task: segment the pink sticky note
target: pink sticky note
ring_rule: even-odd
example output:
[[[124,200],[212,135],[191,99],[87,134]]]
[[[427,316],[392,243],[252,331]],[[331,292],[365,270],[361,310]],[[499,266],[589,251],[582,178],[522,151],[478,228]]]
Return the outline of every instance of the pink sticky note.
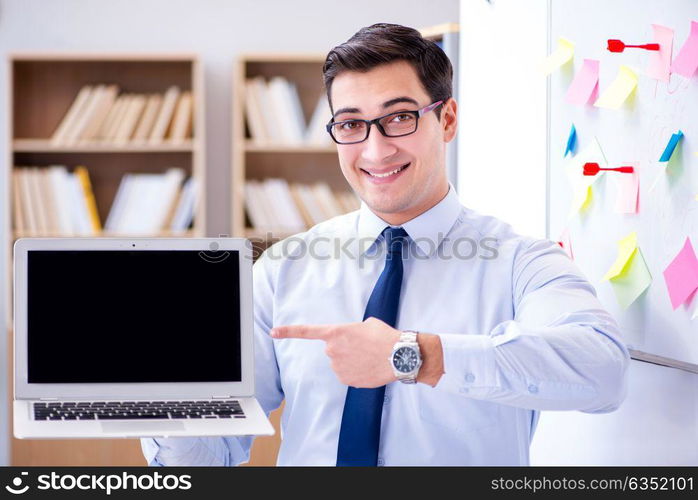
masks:
[[[675,309],[689,298],[698,287],[698,261],[691,243],[690,238],[687,237],[684,246],[674,259],[663,272],[673,309]]]
[[[575,77],[566,94],[566,101],[572,104],[582,106],[595,100],[591,98],[598,92],[599,70],[599,61],[591,59],[584,59],[583,65]]]
[[[692,77],[698,67],[698,22],[694,21],[691,21],[691,27],[689,36],[671,65],[671,70],[673,73],[677,73],[689,78]]]
[[[659,25],[653,24],[653,42],[658,43],[660,47],[660,51],[650,51],[648,66],[646,70],[647,75],[651,78],[663,81],[668,82],[670,78],[670,71],[674,32],[672,29]]]
[[[560,245],[571,260],[574,260],[570,237],[569,228],[565,228],[561,234],[560,233],[558,244]]]
[[[638,212],[639,185],[638,164],[637,162],[634,163],[623,163],[622,166],[633,166],[635,170],[631,173],[614,173],[617,181],[617,193],[615,209],[615,213],[626,214],[634,214]]]

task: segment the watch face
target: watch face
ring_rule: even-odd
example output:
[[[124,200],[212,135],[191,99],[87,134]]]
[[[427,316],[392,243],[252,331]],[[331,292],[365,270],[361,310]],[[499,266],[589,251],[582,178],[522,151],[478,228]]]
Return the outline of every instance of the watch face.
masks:
[[[396,350],[393,356],[393,365],[398,372],[405,373],[409,373],[416,369],[418,362],[418,358],[416,350],[410,347],[401,347]]]

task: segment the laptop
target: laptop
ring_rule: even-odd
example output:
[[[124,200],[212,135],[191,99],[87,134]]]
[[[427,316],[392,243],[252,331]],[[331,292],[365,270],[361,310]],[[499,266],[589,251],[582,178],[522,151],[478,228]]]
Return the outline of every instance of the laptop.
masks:
[[[122,438],[196,436],[272,435],[275,431],[254,396],[252,249],[248,240],[235,238],[135,238],[22,238],[14,244],[14,435],[18,438]]]

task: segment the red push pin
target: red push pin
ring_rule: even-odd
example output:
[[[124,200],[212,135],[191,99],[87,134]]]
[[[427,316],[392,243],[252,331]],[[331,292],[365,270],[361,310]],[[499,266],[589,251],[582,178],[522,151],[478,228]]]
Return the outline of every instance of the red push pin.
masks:
[[[625,166],[614,168],[603,168],[599,167],[598,163],[593,163],[585,163],[583,167],[583,175],[588,176],[592,176],[596,175],[600,171],[615,171],[623,173],[634,173],[634,167],[630,166]]]
[[[656,43],[645,44],[641,45],[627,45],[620,40],[613,39],[609,39],[607,49],[612,52],[618,53],[623,52],[625,48],[639,48],[649,50],[656,51],[660,50],[660,45]]]

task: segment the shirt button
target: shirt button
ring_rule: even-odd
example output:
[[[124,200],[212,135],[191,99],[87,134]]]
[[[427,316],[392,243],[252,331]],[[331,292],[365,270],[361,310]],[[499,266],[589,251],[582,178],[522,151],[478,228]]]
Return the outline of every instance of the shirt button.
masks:
[[[389,395],[385,395],[384,398],[384,404],[388,404],[390,401],[390,397]]]
[[[532,384],[528,386],[528,391],[533,394],[537,393],[538,391],[538,387],[535,385]]]
[[[475,377],[472,373],[468,373],[465,378],[466,382],[470,383],[474,382],[475,378]]]
[[[384,464],[384,460],[380,458],[377,461],[377,465],[379,466],[383,466]]]

